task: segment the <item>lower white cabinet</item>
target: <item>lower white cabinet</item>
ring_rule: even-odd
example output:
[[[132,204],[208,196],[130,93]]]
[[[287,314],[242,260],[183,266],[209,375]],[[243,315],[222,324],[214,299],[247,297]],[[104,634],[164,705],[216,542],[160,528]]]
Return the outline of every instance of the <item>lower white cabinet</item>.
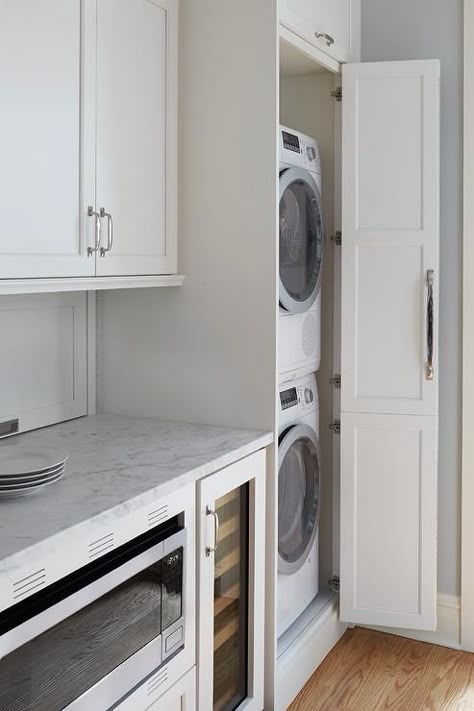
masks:
[[[360,0],[279,0],[280,23],[296,34],[339,62],[360,61]]]
[[[167,692],[156,702],[148,708],[152,711],[195,711],[196,707],[196,671],[194,667],[186,674]]]
[[[198,708],[202,711],[217,711],[241,709],[248,711],[261,711],[263,707],[264,607],[265,483],[265,451],[262,450],[199,482],[198,487],[198,563],[199,567],[198,624]]]

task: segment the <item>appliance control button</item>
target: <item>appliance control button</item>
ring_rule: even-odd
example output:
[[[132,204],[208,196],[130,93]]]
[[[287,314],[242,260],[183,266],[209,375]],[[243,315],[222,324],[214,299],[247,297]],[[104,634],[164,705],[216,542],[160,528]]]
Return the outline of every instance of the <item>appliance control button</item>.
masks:
[[[179,644],[183,639],[183,626],[181,626],[178,628],[165,639],[165,652],[167,653]]]
[[[316,156],[315,148],[311,146],[310,146],[306,148],[308,160],[309,159],[311,161],[315,160]]]
[[[306,387],[304,396],[306,404],[310,404],[313,402],[314,398],[314,396],[312,390]]]

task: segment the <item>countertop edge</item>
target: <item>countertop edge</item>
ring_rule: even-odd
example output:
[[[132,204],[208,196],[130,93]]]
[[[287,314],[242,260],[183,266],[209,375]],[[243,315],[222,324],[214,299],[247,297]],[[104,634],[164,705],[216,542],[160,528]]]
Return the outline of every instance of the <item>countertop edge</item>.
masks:
[[[120,517],[125,509],[132,511],[153,501],[158,499],[207,477],[272,444],[274,440],[272,432],[267,432],[248,443],[237,447],[224,454],[160,484],[137,495],[133,496],[82,521],[60,531],[9,556],[0,560],[0,580],[4,576],[21,567],[33,557],[39,561],[43,557],[50,554],[52,547],[56,548],[66,544],[68,538],[82,535],[83,530],[87,528],[89,532],[93,528],[102,526],[104,517]]]

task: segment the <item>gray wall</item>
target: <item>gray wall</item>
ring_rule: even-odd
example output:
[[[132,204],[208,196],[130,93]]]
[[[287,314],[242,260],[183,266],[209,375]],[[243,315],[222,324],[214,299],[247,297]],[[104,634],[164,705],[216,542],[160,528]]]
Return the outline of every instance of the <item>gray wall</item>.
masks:
[[[366,61],[440,58],[441,64],[441,287],[440,304],[440,408],[439,479],[438,590],[443,593],[458,595],[460,590],[460,499],[461,477],[461,295],[462,273],[462,37],[462,0],[362,0],[362,59]]]

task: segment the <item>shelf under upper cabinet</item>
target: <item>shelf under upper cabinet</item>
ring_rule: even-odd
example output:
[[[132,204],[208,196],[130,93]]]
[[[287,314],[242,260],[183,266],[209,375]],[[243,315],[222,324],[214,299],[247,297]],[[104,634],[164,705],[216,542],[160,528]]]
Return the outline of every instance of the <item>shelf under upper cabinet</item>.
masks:
[[[186,276],[179,275],[156,275],[134,276],[100,277],[78,277],[56,278],[24,279],[0,279],[0,295],[54,292],[83,291],[140,288],[182,286]]]

